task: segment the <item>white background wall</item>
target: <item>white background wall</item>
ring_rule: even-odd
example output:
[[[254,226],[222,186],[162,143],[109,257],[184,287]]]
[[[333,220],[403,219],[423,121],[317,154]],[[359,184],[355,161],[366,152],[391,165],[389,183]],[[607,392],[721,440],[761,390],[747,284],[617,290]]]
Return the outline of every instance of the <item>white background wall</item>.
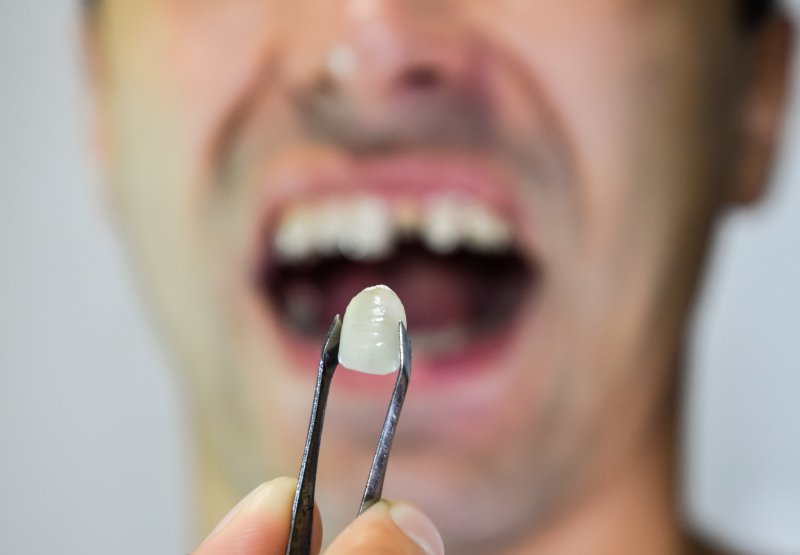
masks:
[[[0,0],[0,554],[178,554],[190,547],[190,465],[178,383],[144,322],[102,203],[84,145],[86,112],[78,59],[78,12],[70,0]],[[723,231],[698,320],[688,407],[688,511],[694,521],[760,553],[800,553],[800,147],[800,110],[793,111],[772,197],[762,208],[731,217]]]

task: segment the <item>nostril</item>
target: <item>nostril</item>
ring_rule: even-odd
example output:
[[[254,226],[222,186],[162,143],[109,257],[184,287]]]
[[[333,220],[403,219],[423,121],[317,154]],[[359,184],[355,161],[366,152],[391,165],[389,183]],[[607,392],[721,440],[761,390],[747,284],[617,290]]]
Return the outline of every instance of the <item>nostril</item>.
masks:
[[[438,88],[442,83],[442,77],[440,72],[434,65],[422,65],[410,68],[403,73],[400,77],[400,83],[401,88],[416,91],[425,91]]]

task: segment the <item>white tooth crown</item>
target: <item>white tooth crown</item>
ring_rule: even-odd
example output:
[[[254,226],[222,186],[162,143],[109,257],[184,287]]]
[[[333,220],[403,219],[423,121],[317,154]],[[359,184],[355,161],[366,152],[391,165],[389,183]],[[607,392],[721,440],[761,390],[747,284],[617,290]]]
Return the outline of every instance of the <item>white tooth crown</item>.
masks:
[[[400,240],[410,237],[417,237],[432,251],[441,254],[451,253],[461,247],[479,252],[494,253],[508,249],[512,243],[512,228],[495,209],[463,195],[445,193],[422,198],[401,198],[390,204],[381,196],[365,194],[348,197],[340,197],[292,205],[283,212],[274,236],[274,247],[279,258],[286,262],[299,262],[316,255],[327,256],[340,255],[352,260],[378,261],[388,258]]]
[[[463,202],[459,197],[442,195],[431,199],[425,208],[421,229],[421,237],[425,244],[434,252],[441,254],[453,253],[458,247],[463,234]]]
[[[340,234],[337,242],[339,252],[349,259],[380,259],[386,257],[390,252],[393,246],[392,220],[386,203],[374,197],[365,196],[354,200],[351,210],[343,215],[347,220],[347,226]]]
[[[274,248],[281,259],[288,262],[293,262],[301,260],[313,254],[312,237],[314,227],[310,210],[301,206],[297,206],[285,214],[274,236]]]
[[[512,238],[511,230],[508,224],[483,206],[476,203],[464,205],[461,215],[463,223],[461,230],[461,241],[475,249],[490,252],[503,250],[511,244]]]
[[[310,236],[312,249],[318,254],[329,255],[337,254],[339,239],[348,228],[347,213],[347,207],[342,201],[332,201],[320,205],[311,211],[313,219]]]
[[[388,374],[398,370],[400,362],[399,322],[406,323],[405,310],[398,296],[386,285],[376,285],[365,289],[356,295],[347,306],[341,328],[338,360],[341,365],[352,370],[373,374]]]

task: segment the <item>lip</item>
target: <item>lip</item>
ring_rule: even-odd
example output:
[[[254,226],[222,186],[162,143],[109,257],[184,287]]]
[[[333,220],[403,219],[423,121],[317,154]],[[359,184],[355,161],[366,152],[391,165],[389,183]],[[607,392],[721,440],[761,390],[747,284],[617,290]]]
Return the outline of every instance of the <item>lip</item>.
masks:
[[[282,211],[291,204],[367,193],[381,197],[388,204],[410,198],[424,199],[430,195],[456,194],[476,200],[502,215],[512,225],[520,250],[533,259],[537,249],[532,243],[531,222],[521,211],[522,204],[514,186],[514,181],[495,164],[476,155],[425,152],[400,154],[362,159],[333,156],[308,164],[307,157],[299,156],[297,160],[306,160],[305,164],[283,164],[265,174],[260,202],[251,241],[250,267],[255,268],[271,255],[271,238]],[[520,342],[521,332],[534,316],[539,279],[534,277],[533,290],[524,296],[523,304],[511,320],[495,333],[471,341],[455,352],[433,355],[422,352],[414,352],[412,381],[416,392],[435,392],[471,382],[477,385],[491,376],[499,377],[503,373],[498,362]],[[315,342],[301,337],[284,326],[271,303],[259,301],[261,312],[270,322],[270,328],[277,331],[284,354],[291,365],[312,375],[315,371],[323,338]],[[337,386],[355,392],[385,391],[394,374],[384,377],[368,375],[343,369],[337,372]]]

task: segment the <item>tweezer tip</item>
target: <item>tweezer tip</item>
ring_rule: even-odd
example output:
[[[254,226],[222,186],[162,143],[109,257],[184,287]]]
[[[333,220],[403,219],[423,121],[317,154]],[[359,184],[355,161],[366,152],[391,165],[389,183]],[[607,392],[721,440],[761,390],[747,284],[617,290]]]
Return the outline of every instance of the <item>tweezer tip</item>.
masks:
[[[403,373],[406,377],[410,377],[411,369],[411,361],[412,351],[410,338],[405,325],[401,320],[398,324],[400,343],[399,347],[400,353],[400,359],[399,372]]]
[[[338,313],[334,317],[323,345],[323,354],[330,352],[333,348],[338,347],[341,332],[342,320]]]

